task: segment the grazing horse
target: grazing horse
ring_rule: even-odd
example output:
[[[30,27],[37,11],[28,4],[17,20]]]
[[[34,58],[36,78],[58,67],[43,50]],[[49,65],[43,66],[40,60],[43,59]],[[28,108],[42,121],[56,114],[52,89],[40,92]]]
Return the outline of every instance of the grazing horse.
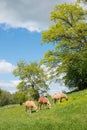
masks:
[[[26,113],[28,110],[31,115],[32,109],[34,109],[37,113],[37,107],[34,102],[35,101],[26,101],[25,103],[26,109]]]
[[[47,97],[43,96],[44,97],[40,97],[38,100],[40,110],[41,108],[42,110],[42,105],[43,107],[46,106],[46,108],[50,109],[51,107],[51,105]]]
[[[59,93],[61,94],[54,94],[52,97],[53,103],[54,101],[55,105],[58,99],[61,103],[63,98],[65,98],[67,100],[68,100],[68,96],[65,94],[63,93]]]

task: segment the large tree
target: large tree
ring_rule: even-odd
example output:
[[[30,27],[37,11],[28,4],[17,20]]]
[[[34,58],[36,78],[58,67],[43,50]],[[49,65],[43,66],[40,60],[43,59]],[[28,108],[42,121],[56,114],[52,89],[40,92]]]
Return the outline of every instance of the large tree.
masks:
[[[53,12],[52,10],[50,18],[52,22],[54,22],[55,23],[51,25],[48,30],[44,31],[42,34],[42,39],[43,43],[50,43],[55,45],[55,46],[54,50],[53,50],[46,52],[42,60],[41,61],[47,65],[53,70],[52,73],[52,78],[54,78],[57,80],[59,75],[64,73],[64,77],[63,78],[66,85],[70,87],[78,87],[78,89],[82,89],[87,88],[87,18],[87,10],[85,10],[77,4],[69,4],[63,3],[65,4],[57,5],[55,6]]]
[[[31,97],[35,99],[38,99],[41,93],[47,92],[48,88],[48,86],[47,82],[48,78],[46,74],[45,75],[44,71],[39,64],[35,62],[30,62],[32,63],[28,64],[23,61],[19,61],[18,65],[17,63],[17,67],[13,72],[13,73],[15,76],[19,76],[21,81],[17,87],[20,92],[24,92],[24,91],[28,92],[26,93],[31,99]]]

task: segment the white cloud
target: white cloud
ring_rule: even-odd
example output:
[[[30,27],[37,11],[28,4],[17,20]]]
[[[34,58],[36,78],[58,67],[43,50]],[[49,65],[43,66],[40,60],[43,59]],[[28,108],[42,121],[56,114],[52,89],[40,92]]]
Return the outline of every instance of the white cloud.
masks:
[[[16,91],[17,89],[16,88],[17,86],[20,82],[20,80],[12,80],[7,82],[5,81],[0,81],[0,88],[4,90],[6,90],[12,93]]]
[[[0,0],[0,22],[1,24],[5,24],[6,26],[4,27],[9,28],[11,27],[16,28],[20,27],[25,28],[31,31],[40,31],[47,28],[48,27],[50,23],[49,19],[50,15],[50,13],[53,9],[54,5],[60,3],[58,4],[65,2],[74,2],[77,0],[50,0],[52,1],[48,0],[42,0],[44,1],[38,0],[31,0],[33,1],[29,0]]]
[[[19,83],[21,81],[17,80],[12,80],[8,82],[2,81],[0,81],[0,87],[16,87]]]
[[[18,80],[8,80],[10,76],[11,78],[12,76],[12,72],[14,68],[15,70],[15,66],[11,64],[12,63],[5,61],[7,60],[0,60],[0,88],[4,90],[10,91],[12,93],[16,91],[16,88],[20,81]]]
[[[4,60],[0,60],[0,74],[7,73],[11,73],[15,67],[15,66],[8,62]]]

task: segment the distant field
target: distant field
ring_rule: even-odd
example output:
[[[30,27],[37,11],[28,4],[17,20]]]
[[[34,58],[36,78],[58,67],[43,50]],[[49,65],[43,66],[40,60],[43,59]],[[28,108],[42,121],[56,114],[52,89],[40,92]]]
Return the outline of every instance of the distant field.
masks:
[[[10,107],[9,106],[7,107],[0,108],[0,130],[87,130],[87,90],[83,90],[85,91],[75,92],[74,93],[67,95],[69,96],[69,100],[67,101],[63,100],[63,102],[61,103],[58,102],[55,107],[52,103],[52,108],[49,110],[41,110],[36,113],[34,113],[30,114],[25,112],[25,107],[23,106],[18,105],[14,105]]]

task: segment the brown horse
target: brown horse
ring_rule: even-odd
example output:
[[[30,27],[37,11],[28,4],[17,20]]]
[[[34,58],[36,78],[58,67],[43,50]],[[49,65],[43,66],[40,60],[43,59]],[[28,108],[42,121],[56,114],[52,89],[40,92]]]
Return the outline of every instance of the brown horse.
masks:
[[[63,98],[65,98],[67,100],[68,100],[68,96],[65,94],[63,93],[59,93],[61,94],[54,94],[52,97],[53,103],[54,101],[55,105],[58,99],[61,103]]]
[[[35,101],[26,101],[25,103],[26,109],[26,113],[28,110],[31,115],[32,109],[34,109],[37,113],[37,107],[34,102]]]
[[[51,105],[47,97],[43,96],[44,97],[40,97],[38,100],[40,110],[41,109],[43,108],[41,107],[45,107],[44,106],[49,109],[51,108]]]

